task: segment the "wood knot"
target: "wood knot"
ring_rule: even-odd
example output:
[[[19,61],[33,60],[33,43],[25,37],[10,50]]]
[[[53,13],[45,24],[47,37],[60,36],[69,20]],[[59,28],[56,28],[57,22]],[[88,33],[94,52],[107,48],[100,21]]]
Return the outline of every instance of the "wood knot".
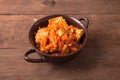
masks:
[[[46,5],[51,6],[55,5],[56,1],[54,0],[44,0],[43,4]]]

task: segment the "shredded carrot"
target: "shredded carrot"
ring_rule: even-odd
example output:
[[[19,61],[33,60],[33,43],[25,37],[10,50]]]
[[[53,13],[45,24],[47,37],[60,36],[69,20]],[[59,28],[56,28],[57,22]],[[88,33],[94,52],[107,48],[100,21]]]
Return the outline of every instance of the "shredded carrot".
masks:
[[[83,34],[83,29],[78,29],[80,28],[75,27],[72,25],[68,25],[65,19],[61,16],[57,17],[50,19],[49,20],[48,26],[41,28],[39,26],[39,28],[35,36],[35,43],[40,46],[39,49],[40,51],[45,53],[54,55],[54,53],[56,57],[57,56],[70,53],[74,51],[78,50],[79,46],[79,44],[77,42],[79,41]]]

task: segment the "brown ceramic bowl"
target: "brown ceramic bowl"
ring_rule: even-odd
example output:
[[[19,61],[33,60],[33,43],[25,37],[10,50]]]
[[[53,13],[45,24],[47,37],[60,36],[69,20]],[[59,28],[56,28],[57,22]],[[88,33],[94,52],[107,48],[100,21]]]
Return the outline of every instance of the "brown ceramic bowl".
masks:
[[[83,18],[79,19],[79,20],[73,17],[68,16],[64,15],[51,15],[46,17],[45,17],[35,22],[31,28],[29,32],[29,40],[33,48],[27,51],[24,56],[24,59],[29,62],[54,62],[56,63],[61,62],[65,63],[64,62],[72,60],[76,56],[81,53],[79,52],[82,50],[86,43],[88,38],[88,32],[87,30],[89,22],[87,18]],[[75,52],[70,53],[62,56],[53,56],[49,54],[46,54],[41,52],[36,48],[35,39],[35,32],[37,32],[38,28],[38,27],[43,26],[47,26],[48,24],[48,20],[52,18],[59,17],[57,16],[61,16],[65,19],[66,19],[67,22],[70,26],[70,24],[76,27],[81,28],[84,30],[84,33],[81,39],[80,38],[80,43],[82,43],[81,45],[83,46],[81,47]],[[40,56],[40,59],[34,59],[29,57],[28,55],[32,53],[36,53],[35,52]],[[85,25],[80,21],[85,21],[86,23],[86,25]]]

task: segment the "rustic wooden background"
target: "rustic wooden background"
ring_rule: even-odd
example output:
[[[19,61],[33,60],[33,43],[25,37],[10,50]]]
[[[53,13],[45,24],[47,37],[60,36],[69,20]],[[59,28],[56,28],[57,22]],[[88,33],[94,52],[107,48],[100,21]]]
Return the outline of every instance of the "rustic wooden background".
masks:
[[[120,0],[0,0],[0,80],[120,80]],[[86,17],[88,18],[90,22],[88,30],[89,32],[89,37],[88,42],[86,46],[78,57],[70,62],[65,64],[58,65],[54,65],[49,63],[32,63],[26,62],[23,58],[24,53],[28,50],[31,49],[31,46],[28,39],[28,32],[30,28],[37,18],[38,19],[39,19],[52,14],[65,14],[80,19],[78,18]],[[38,58],[40,58],[34,54],[33,57]]]

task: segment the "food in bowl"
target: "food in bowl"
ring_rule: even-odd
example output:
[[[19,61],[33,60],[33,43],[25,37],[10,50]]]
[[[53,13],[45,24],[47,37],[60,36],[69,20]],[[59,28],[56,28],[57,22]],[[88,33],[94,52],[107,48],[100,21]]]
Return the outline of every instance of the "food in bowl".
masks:
[[[39,27],[39,28],[36,33],[35,35],[35,39],[36,47],[42,52],[46,54],[49,54],[55,56],[60,56],[71,53],[72,52],[77,51],[81,46],[81,44],[79,42],[84,32],[83,29],[80,29],[72,25],[68,25],[66,20],[61,16],[59,16],[48,20],[48,25],[43,27]]]

